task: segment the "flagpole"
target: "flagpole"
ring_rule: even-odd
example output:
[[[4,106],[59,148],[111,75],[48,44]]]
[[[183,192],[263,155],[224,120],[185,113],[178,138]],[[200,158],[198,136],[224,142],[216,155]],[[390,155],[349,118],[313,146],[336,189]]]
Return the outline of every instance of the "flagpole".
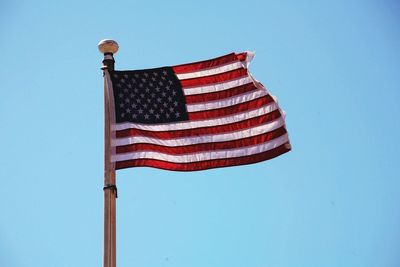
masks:
[[[101,40],[98,45],[99,50],[104,54],[103,65],[102,69],[104,78],[104,189],[104,250],[103,252],[104,258],[103,267],[116,267],[116,200],[117,196],[116,177],[114,164],[111,163],[111,156],[112,152],[111,141],[112,134],[111,127],[111,122],[115,119],[111,116],[114,112],[110,107],[114,104],[113,101],[112,91],[110,79],[110,73],[114,71],[114,62],[113,54],[118,51],[118,44],[112,40]]]

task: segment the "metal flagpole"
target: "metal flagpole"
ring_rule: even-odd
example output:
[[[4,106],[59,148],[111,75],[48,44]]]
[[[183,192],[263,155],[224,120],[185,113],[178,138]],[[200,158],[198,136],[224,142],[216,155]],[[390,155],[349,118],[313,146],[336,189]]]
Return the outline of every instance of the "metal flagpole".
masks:
[[[104,234],[104,267],[116,267],[116,203],[117,193],[115,169],[114,164],[111,163],[111,157],[112,153],[111,140],[113,133],[111,129],[111,124],[115,119],[113,106],[114,104],[110,76],[110,72],[114,71],[114,62],[113,54],[117,52],[119,47],[116,41],[110,40],[101,40],[98,45],[99,50],[104,54],[103,65],[102,69],[104,78],[104,157]]]

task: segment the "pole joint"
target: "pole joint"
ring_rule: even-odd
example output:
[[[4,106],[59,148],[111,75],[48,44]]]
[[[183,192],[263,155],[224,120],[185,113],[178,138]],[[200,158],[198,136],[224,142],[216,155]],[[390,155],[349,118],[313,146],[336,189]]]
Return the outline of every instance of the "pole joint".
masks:
[[[117,188],[115,184],[107,184],[103,187],[103,191],[104,190],[112,189],[115,193],[116,198],[118,198],[118,192]]]

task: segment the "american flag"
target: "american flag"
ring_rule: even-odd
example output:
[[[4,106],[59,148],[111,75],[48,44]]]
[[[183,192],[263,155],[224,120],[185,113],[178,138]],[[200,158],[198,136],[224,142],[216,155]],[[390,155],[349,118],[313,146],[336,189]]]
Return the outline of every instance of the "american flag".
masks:
[[[274,97],[269,94],[262,84],[254,79],[248,71],[248,65],[255,55],[249,51],[242,53],[233,53],[220,57],[204,61],[168,67],[129,71],[114,71],[110,73],[110,80],[114,107],[112,107],[115,120],[111,125],[112,135],[111,145],[113,149],[111,160],[116,169],[143,166],[179,171],[194,171],[222,167],[255,163],[273,158],[287,152],[291,149],[285,125],[284,116]]]

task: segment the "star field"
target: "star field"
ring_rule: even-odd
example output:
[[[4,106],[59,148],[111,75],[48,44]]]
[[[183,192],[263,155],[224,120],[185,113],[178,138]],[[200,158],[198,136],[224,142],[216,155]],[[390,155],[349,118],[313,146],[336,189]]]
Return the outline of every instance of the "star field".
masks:
[[[168,123],[169,122],[183,121],[188,119],[185,100],[180,83],[176,76],[170,67],[133,71],[114,71],[111,75],[113,85],[116,116],[116,122],[134,122],[146,124]]]

